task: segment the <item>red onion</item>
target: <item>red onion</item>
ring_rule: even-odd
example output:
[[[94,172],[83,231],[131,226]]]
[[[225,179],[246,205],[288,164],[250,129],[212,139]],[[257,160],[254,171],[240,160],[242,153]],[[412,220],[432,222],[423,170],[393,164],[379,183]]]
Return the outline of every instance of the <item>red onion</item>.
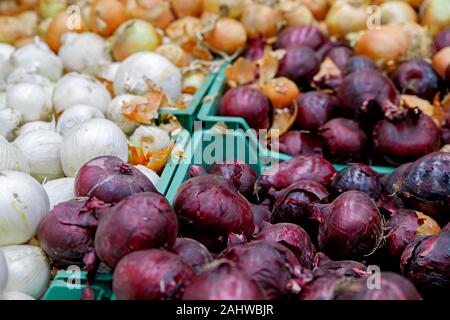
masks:
[[[449,224],[448,222],[442,230],[442,232],[450,232],[450,221]]]
[[[413,161],[429,153],[438,150],[440,143],[440,133],[439,129],[431,118],[423,113],[417,108],[409,109],[401,118],[394,120],[383,119],[378,122],[373,131],[373,139],[375,151],[381,154],[387,162],[394,164],[403,163]]]
[[[203,271],[192,278],[189,284],[186,288],[182,300],[263,300],[266,299],[254,280],[253,280],[231,262],[226,260],[218,260],[206,266]]]
[[[347,191],[334,200],[331,204],[323,205],[321,212],[318,241],[320,249],[326,254],[334,259],[359,259],[374,252],[380,244],[383,236],[383,231],[382,218],[378,209],[374,201],[364,193],[357,191]]]
[[[328,56],[341,71],[343,71],[347,63],[352,57],[354,54],[353,50],[346,46],[339,46],[332,49],[328,52]]]
[[[334,109],[334,99],[330,96],[321,92],[314,91],[300,94],[296,101],[298,106],[298,114],[296,122],[299,128],[305,130],[315,131],[332,117]]]
[[[270,209],[267,205],[262,204],[258,205],[257,204],[253,204],[252,203],[251,208],[253,214],[255,225],[255,233],[258,233],[262,228],[264,223],[270,223],[271,219],[272,213]]]
[[[375,288],[371,289],[368,285],[368,280],[364,278],[352,280],[339,288],[336,293],[335,299],[340,300],[422,300],[421,296],[417,291],[414,285],[407,279],[395,273],[389,272],[382,272],[380,275],[380,289]]]
[[[341,162],[356,161],[362,159],[366,152],[368,141],[367,135],[365,133],[359,126],[358,122],[354,120],[342,118],[334,118],[320,127],[319,131],[324,141],[324,153],[327,159],[341,163]]]
[[[131,165],[114,156],[100,156],[88,162],[78,171],[75,181],[75,192],[77,196],[86,196],[90,197],[94,196],[102,201],[109,203],[115,203],[131,195],[141,192],[156,191],[155,187],[149,179],[142,173]]]
[[[113,290],[118,300],[159,300],[176,299],[181,297],[185,286],[194,274],[192,268],[176,255],[167,251],[155,249],[132,252],[121,259],[114,271],[113,278]]]
[[[289,285],[302,275],[302,269],[298,260],[292,252],[284,246],[278,243],[259,240],[242,245],[235,246],[226,250],[222,255],[228,259],[236,263],[237,267],[244,271],[247,275],[258,284],[264,295],[270,299],[278,299],[286,297],[295,292],[295,287]]]
[[[63,267],[71,265],[83,265],[83,258],[89,253],[94,251],[94,239],[95,233],[98,223],[95,213],[96,209],[103,207],[104,204],[94,199],[74,199],[57,205],[46,216],[42,221],[38,229],[37,234],[41,247],[53,261],[55,265]]]
[[[253,198],[254,188],[257,176],[254,170],[247,164],[243,162],[235,160],[233,164],[214,164],[209,168],[208,172],[209,174],[218,175],[231,180],[235,183],[238,188],[239,192],[248,199]]]
[[[291,223],[277,223],[277,224],[265,226],[263,230],[257,235],[257,240],[264,240],[281,243],[290,249],[297,257],[301,265],[309,269],[311,268],[315,249],[309,236],[303,228]]]
[[[223,97],[218,110],[218,114],[224,116],[230,116],[243,117],[248,123],[250,127],[257,130],[260,129],[267,129],[270,124],[270,104],[269,99],[258,90],[248,87],[236,87],[228,90]]]
[[[386,117],[391,118],[395,116],[399,113],[400,96],[391,80],[379,72],[374,70],[367,69],[360,71],[351,73],[344,77],[341,86],[337,89],[337,94],[339,110],[342,115],[351,116],[357,115],[358,116],[368,113],[370,114],[378,110],[372,110],[373,107],[379,108]]]
[[[295,131],[289,131],[281,136],[278,140],[272,141],[272,149],[288,155],[295,156],[306,155],[304,156],[315,155],[322,156],[322,140],[318,135],[307,132],[293,130]]]
[[[303,46],[291,46],[286,49],[286,53],[280,61],[279,66],[277,73],[277,77],[285,77],[290,79],[300,85],[307,84],[314,76],[318,72],[320,68],[320,62],[311,48]]]
[[[400,185],[401,182],[408,171],[409,165],[412,163],[406,163],[397,167],[395,171],[389,174],[384,176],[381,180],[384,189],[389,195],[393,195],[397,192],[399,191]]]
[[[336,172],[336,171],[332,164],[321,157],[315,156],[299,156],[292,159],[282,162],[263,171],[261,176],[259,176],[255,185],[256,190],[268,193],[272,191],[277,191],[285,188],[296,182],[304,180],[312,180],[320,183],[327,188]]]
[[[315,269],[327,270],[325,271],[332,272],[339,276],[347,276],[356,278],[363,277],[367,276],[367,269],[365,265],[361,263],[355,261],[349,260],[345,260],[333,261],[323,253],[319,251],[314,257],[313,263]]]
[[[404,63],[399,66],[392,76],[392,80],[398,89],[402,94],[410,94],[432,101],[439,89],[439,77],[431,65],[423,60],[411,60]]]
[[[362,56],[352,56],[354,57],[350,57],[342,69],[344,75],[349,75],[350,73],[363,71],[364,70],[373,70],[377,72],[378,68],[374,61],[366,57]]]
[[[165,198],[159,194],[150,192],[148,193],[141,193],[133,195],[123,200],[113,207],[108,209],[104,209],[98,213],[99,217],[99,223],[95,239],[95,245],[97,254],[102,261],[110,267],[114,268],[121,258],[130,252],[145,249],[164,247],[170,249],[176,241],[178,230],[177,218],[173,210]]]
[[[222,177],[214,175],[207,175],[192,178],[183,183],[178,189],[174,202],[174,209],[179,218],[181,233],[185,236],[195,239],[207,246],[209,250],[215,251],[223,249],[230,233],[242,234],[249,238],[253,233],[255,227],[250,203],[241,195],[236,191],[236,187],[228,180]]]
[[[252,42],[248,45],[248,48],[244,54],[245,58],[255,61],[261,59],[264,55],[264,51],[266,44],[266,39],[262,38],[259,39]]]
[[[179,256],[188,264],[192,266],[196,271],[202,266],[207,263],[212,262],[213,258],[211,254],[206,247],[197,241],[193,239],[187,238],[177,238],[172,250]]]
[[[366,165],[360,164],[352,164],[352,165],[344,169],[336,174],[330,186],[330,191],[336,196],[344,192],[352,190],[360,191],[365,193],[373,199],[378,200],[382,192],[382,186],[380,180],[379,175]]]
[[[314,50],[318,49],[323,45],[325,41],[325,37],[321,31],[317,27],[313,26],[298,26],[294,27],[285,28],[278,37],[275,46],[277,49],[282,48],[288,48],[292,46],[306,46]]]
[[[441,140],[443,145],[445,145],[450,144],[450,128],[441,128]]]
[[[441,234],[433,236],[418,237],[406,247],[402,255],[400,264],[402,273],[408,278],[415,283],[424,296],[441,299],[448,295],[450,287],[450,255],[449,251],[450,245],[450,232],[442,232]]]
[[[402,198],[408,206],[424,213],[430,216],[443,226],[450,221],[450,213],[449,209],[450,205],[450,153],[437,152],[425,156],[416,161],[410,166],[401,183],[400,190],[400,194]]]
[[[448,27],[441,31],[434,39],[434,46],[436,50],[436,52],[439,51],[444,48],[450,46],[450,27]]]

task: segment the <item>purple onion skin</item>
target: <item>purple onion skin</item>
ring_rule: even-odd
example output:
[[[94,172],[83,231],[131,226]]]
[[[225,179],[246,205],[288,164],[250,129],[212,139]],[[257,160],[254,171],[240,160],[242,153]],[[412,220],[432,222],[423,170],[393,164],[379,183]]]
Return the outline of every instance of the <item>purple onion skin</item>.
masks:
[[[324,43],[326,39],[322,32],[318,28],[314,26],[299,26],[287,28],[279,35],[275,44],[275,48],[279,49],[282,48],[286,49],[292,46],[305,46],[315,50],[319,49]]]
[[[183,295],[182,300],[265,300],[266,298],[256,283],[242,271],[234,266],[230,261],[224,260],[218,260],[205,267],[205,270],[193,277],[186,288]]]
[[[363,192],[376,201],[381,195],[382,191],[382,187],[379,175],[370,168],[370,167],[363,164],[352,164],[352,165],[344,169],[336,174],[329,188],[331,192],[335,197],[344,192],[354,190]]]
[[[320,68],[320,60],[316,56],[314,52],[311,48],[304,46],[291,46],[286,49],[286,53],[280,61],[279,66],[277,73],[277,77],[285,77],[290,79],[300,85],[306,85],[314,76],[318,72]]]
[[[363,277],[367,276],[367,267],[363,264],[359,262],[350,260],[346,260],[334,261],[329,258],[322,252],[318,252],[314,257],[313,266],[314,264],[314,269],[320,269],[332,272],[339,276],[347,276],[356,278]]]
[[[235,263],[237,267],[244,271],[248,277],[255,281],[262,291],[265,296],[270,299],[279,299],[289,297],[293,292],[289,285],[294,280],[301,276],[301,266],[294,253],[281,244],[273,242],[260,240],[241,245],[235,246],[224,251],[221,255]]]
[[[448,296],[450,289],[450,232],[442,232],[441,234],[433,236],[418,237],[406,247],[404,253],[402,254],[400,266],[403,275],[412,281],[426,298],[428,297],[441,299]]]
[[[41,247],[58,267],[66,267],[70,265],[83,265],[83,259],[85,255],[95,250],[94,239],[98,221],[95,215],[95,206],[92,205],[92,200],[84,199],[75,199],[56,205],[45,217],[42,221],[38,229],[37,234]]]
[[[353,56],[348,59],[346,63],[341,70],[345,76],[350,74],[354,72],[360,72],[366,70],[372,70],[377,72],[378,68],[374,61],[366,57],[360,56]]]
[[[375,151],[381,154],[386,161],[391,164],[399,164],[416,160],[421,157],[438,149],[440,145],[440,131],[432,119],[428,116],[424,114],[417,109],[409,109],[401,119],[393,121],[385,119],[378,122],[373,131],[373,139]]]
[[[227,240],[230,233],[243,234],[246,238],[250,238],[254,232],[255,226],[250,203],[241,195],[237,191],[235,186],[228,180],[222,177],[214,175],[206,175],[192,178],[183,183],[179,188],[174,201],[174,208],[179,219],[181,232],[183,236],[190,237],[204,244],[210,251],[215,252],[220,251],[226,247]]]
[[[156,192],[156,189],[150,180],[142,173],[131,165],[114,156],[101,156],[90,161],[81,167],[75,178],[75,192],[78,197],[94,197],[106,203],[116,203],[131,195],[142,192]]]
[[[310,269],[312,265],[315,249],[308,234],[304,229],[297,225],[289,223],[280,223],[272,225],[268,225],[255,237],[259,240],[263,240],[280,243],[284,245],[292,251],[297,257],[301,265],[306,268]]]
[[[248,123],[250,127],[257,130],[260,129],[267,129],[270,124],[270,103],[268,98],[256,89],[248,87],[236,87],[228,90],[224,95],[218,109],[218,114],[222,116],[228,116],[243,117]]]
[[[194,268],[194,270],[198,270],[202,266],[212,261],[213,257],[206,247],[197,241],[193,239],[187,238],[178,238],[173,246],[172,251],[182,258],[184,262],[185,262]]]
[[[334,118],[320,127],[319,131],[324,141],[324,153],[327,159],[335,162],[344,163],[352,161],[357,161],[362,159],[366,153],[368,141],[368,138],[364,131],[359,127],[359,123],[354,120],[342,118]]]
[[[328,52],[328,56],[341,71],[343,71],[349,60],[353,57],[354,53],[353,50],[346,46],[339,46],[332,49]]]
[[[332,164],[321,157],[315,156],[299,156],[280,163],[268,169],[264,170],[262,175],[258,177],[256,185],[257,189],[259,188],[262,192],[277,191],[283,189],[294,183],[304,180],[312,180],[320,183],[325,187],[329,186],[336,172],[336,171]]]
[[[447,27],[438,34],[434,39],[434,46],[436,50],[436,52],[439,51],[444,48],[450,46],[450,27]]]
[[[334,99],[330,96],[326,94],[321,92],[314,91],[300,94],[296,101],[298,106],[298,115],[296,121],[298,128],[303,130],[316,131],[324,124],[333,116],[334,108]]]
[[[422,60],[411,60],[404,63],[399,66],[392,76],[392,80],[398,89],[402,94],[410,94],[432,101],[439,89],[439,77],[432,67],[432,66]]]
[[[272,214],[271,210],[270,210],[269,206],[263,204],[257,205],[259,204],[253,204],[252,203],[251,208],[253,214],[255,225],[255,233],[258,233],[262,228],[265,223],[270,223]]]
[[[272,141],[272,150],[278,150],[279,152],[293,156],[298,156],[302,155],[309,156],[313,155],[322,156],[322,145],[323,141],[318,135],[311,133],[302,131],[292,130],[294,131],[289,131],[281,136],[278,140]]]
[[[449,224],[448,222],[442,230],[442,232],[450,232],[450,221]]]
[[[248,59],[254,61],[261,59],[264,55],[264,51],[266,44],[266,39],[262,38],[260,38],[250,43],[247,50],[245,52],[244,57]]]
[[[450,153],[440,152],[435,152],[421,158],[411,164],[401,183],[400,190],[400,195],[403,201],[411,208],[430,216],[442,226],[450,221]]]
[[[374,201],[364,193],[357,191],[347,191],[334,200],[331,204],[323,205],[322,212],[323,215],[320,220],[319,234],[318,241],[320,249],[331,258],[336,260],[349,259],[353,259],[357,260],[375,251],[380,243],[383,233],[382,217]]]
[[[113,278],[113,290],[118,300],[160,300],[177,299],[181,297],[185,286],[194,274],[193,269],[175,254],[163,250],[155,249],[132,252],[121,259],[114,271]]]
[[[141,193],[129,197],[123,200],[113,207],[99,212],[100,219],[95,239],[95,245],[97,254],[100,259],[111,268],[114,268],[121,258],[130,252],[139,250],[157,248],[164,248],[171,249],[176,240],[178,229],[178,225],[177,218],[173,210],[165,198],[159,194],[155,193]]]
[[[390,272],[382,272],[380,275],[380,289],[370,289],[368,285],[368,279],[363,278],[361,279],[356,279],[343,286],[337,290],[335,299],[338,300],[422,300],[421,296],[413,284],[407,279],[398,274]]]
[[[236,184],[240,193],[248,199],[252,199],[254,191],[254,187],[256,180],[257,176],[255,172],[248,164],[235,160],[233,164],[215,164],[210,167],[208,171],[209,174],[218,175],[231,180]]]

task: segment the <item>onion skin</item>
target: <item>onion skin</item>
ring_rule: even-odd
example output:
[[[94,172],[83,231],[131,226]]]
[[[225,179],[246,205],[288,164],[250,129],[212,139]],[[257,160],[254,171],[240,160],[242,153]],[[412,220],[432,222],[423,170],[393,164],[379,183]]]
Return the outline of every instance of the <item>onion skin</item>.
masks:
[[[407,279],[398,274],[390,272],[382,272],[380,275],[380,289],[378,290],[370,289],[367,284],[367,279],[360,279],[354,280],[347,284],[337,290],[335,298],[337,300],[422,300],[421,296],[413,284]]]
[[[441,234],[433,236],[418,237],[406,247],[402,255],[400,263],[402,274],[412,281],[418,288],[425,297],[437,298],[441,298],[449,293],[450,285],[450,261],[449,257],[450,239],[450,232],[442,232]]]
[[[143,250],[131,253],[126,256],[120,261],[115,269],[113,277],[113,291],[119,300],[159,300],[178,299],[182,294],[185,286],[194,274],[192,268],[179,257],[172,253],[163,250],[153,249],[148,250]]]
[[[321,250],[333,259],[360,259],[364,256],[370,254],[377,249],[383,235],[383,228],[381,215],[376,205],[372,199],[364,193],[357,191],[347,191],[334,200],[331,204],[325,205],[321,208],[322,217],[318,220],[320,221],[318,242]]]
[[[250,238],[255,228],[250,203],[241,195],[237,191],[236,187],[228,179],[214,175],[206,175],[192,178],[183,183],[178,189],[174,202],[174,208],[179,220],[181,233],[185,236],[190,237],[200,242],[213,252],[221,251],[226,245],[226,242],[230,233],[243,234],[245,237]]]
[[[319,132],[324,141],[324,153],[327,159],[337,162],[357,161],[363,158],[365,154],[368,142],[368,138],[364,131],[359,126],[358,121],[342,118],[334,118],[320,127]]]
[[[278,140],[272,141],[272,150],[279,150],[281,153],[288,154],[295,157],[296,156],[304,155],[307,156],[315,155],[322,156],[322,139],[318,136],[314,134],[302,131],[292,130],[294,131],[289,131],[281,136]]]
[[[336,174],[329,188],[332,193],[335,197],[344,192],[354,190],[363,192],[373,199],[378,200],[382,192],[382,187],[379,175],[370,168],[370,167],[363,164],[352,164],[351,166],[344,169]]]
[[[270,100],[273,106],[273,107],[282,109],[290,107],[294,101],[300,94],[299,90],[296,84],[292,81],[284,77],[278,77],[270,80],[261,90]]]
[[[279,49],[282,48],[286,49],[292,46],[296,47],[303,46],[309,47],[313,50],[317,50],[323,45],[325,41],[325,37],[321,31],[317,27],[313,26],[300,26],[296,27],[289,27],[282,31],[280,35],[279,35],[275,44],[275,48]]]
[[[365,70],[373,70],[377,72],[378,68],[374,61],[370,60],[370,59],[363,56],[354,56],[350,58],[349,59],[343,69],[343,74],[346,75],[351,74],[349,73],[357,72]]]
[[[226,260],[219,260],[205,267],[204,271],[198,274],[191,279],[183,294],[182,300],[265,300],[265,298],[255,281],[248,277],[245,273],[234,266],[234,264]]]
[[[212,261],[213,257],[206,247],[197,241],[193,239],[187,238],[177,238],[177,239],[172,249],[175,253],[183,259],[186,263],[190,265],[196,270],[200,269],[203,265]]]
[[[94,159],[85,164],[79,171],[75,179],[75,188],[76,196],[85,196],[90,197],[94,196],[99,199],[107,203],[115,203],[120,201],[131,195],[138,193],[152,191],[157,192],[151,181],[142,173],[131,165],[114,156],[102,156]]]
[[[314,91],[302,94],[297,98],[298,114],[296,122],[298,127],[303,130],[316,131],[326,122],[332,117],[334,110],[334,99],[330,96],[326,94],[321,92]]]
[[[450,203],[450,153],[436,152],[427,155],[419,159],[411,164],[400,184],[399,193],[404,202],[411,208],[422,212],[428,215],[438,222],[442,226],[450,221],[449,209]]]
[[[385,119],[378,122],[373,131],[373,137],[374,149],[382,155],[387,162],[397,164],[413,161],[427,154],[437,150],[440,145],[440,131],[432,119],[428,116],[424,114],[418,109],[408,109],[405,115],[398,120],[393,121]]]
[[[436,51],[439,51],[444,48],[450,46],[450,27],[447,27],[447,28],[441,31],[434,39],[434,46]]]
[[[270,122],[269,114],[270,112],[270,104],[269,99],[258,90],[248,87],[236,87],[227,91],[223,97],[218,110],[218,114],[224,116],[241,116],[247,121],[251,128],[258,130],[259,129],[265,129],[269,128]]]
[[[311,48],[304,46],[290,46],[286,49],[286,53],[282,59],[281,59],[277,73],[277,77],[285,77],[290,79],[298,84],[304,84],[311,80],[314,76],[320,69],[320,62]]]
[[[339,276],[350,276],[355,278],[364,277],[367,275],[367,267],[363,264],[359,262],[351,260],[341,260],[333,261],[322,252],[318,252],[314,257],[313,266],[314,264],[314,269],[320,269],[332,272]]]
[[[310,269],[312,265],[315,249],[307,232],[299,226],[291,223],[277,223],[277,224],[265,226],[263,230],[257,234],[257,240],[263,240],[280,243],[284,245],[294,253],[303,267]]]
[[[95,238],[95,246],[98,257],[111,268],[115,267],[122,257],[133,251],[163,247],[169,249],[174,245],[178,231],[178,224],[176,215],[165,198],[157,193],[148,192],[130,196],[109,209],[105,209],[98,213],[100,218]]]

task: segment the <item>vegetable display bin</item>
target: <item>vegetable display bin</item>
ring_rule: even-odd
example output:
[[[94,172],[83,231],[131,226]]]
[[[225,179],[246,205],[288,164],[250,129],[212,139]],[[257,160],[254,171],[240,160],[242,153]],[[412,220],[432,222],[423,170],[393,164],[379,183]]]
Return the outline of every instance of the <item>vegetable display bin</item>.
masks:
[[[202,122],[202,129],[209,129],[219,122],[225,123],[226,127],[233,130],[240,129],[246,131],[251,129],[246,120],[241,117],[218,116],[217,111],[224,92],[227,86],[226,84],[225,69],[228,64],[224,64],[215,79],[209,91],[208,96],[213,97],[201,107],[200,111],[198,114],[198,120]],[[394,167],[376,166],[370,166],[376,171],[383,174],[392,172],[396,169]],[[286,154],[273,152],[268,150],[268,152],[279,158],[280,161],[284,161],[293,157]],[[339,170],[347,166],[345,165],[334,165]],[[252,140],[257,141],[256,137]],[[258,148],[264,148],[262,145]]]

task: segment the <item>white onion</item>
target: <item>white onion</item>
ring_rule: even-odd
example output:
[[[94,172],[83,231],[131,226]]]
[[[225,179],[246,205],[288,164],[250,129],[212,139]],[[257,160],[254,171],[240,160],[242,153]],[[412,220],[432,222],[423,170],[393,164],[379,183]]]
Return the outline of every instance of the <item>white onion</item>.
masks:
[[[151,126],[141,126],[136,129],[132,136],[130,138],[130,142],[134,145],[140,147],[146,147],[150,151],[155,151],[168,148],[171,140],[169,134],[164,130],[157,127]]]
[[[122,107],[124,103],[128,103],[133,100],[142,100],[142,104],[146,102],[145,97],[128,94],[121,94],[123,95],[116,96],[111,102],[108,107],[106,115],[107,115],[107,118],[117,124],[126,134],[130,134],[137,128],[138,124],[126,118],[122,113]]]
[[[74,184],[76,178],[61,178],[50,181],[46,182],[43,186],[49,198],[50,210],[51,210],[58,204],[69,200],[75,197]]]
[[[30,168],[26,158],[22,151],[12,144],[8,142],[5,138],[0,136],[0,172],[6,170],[21,171],[25,173],[29,174]]]
[[[13,131],[17,129],[20,125],[22,121],[22,116],[20,112],[19,111],[8,108],[6,109],[1,109],[0,112],[0,136],[6,137],[10,140]]]
[[[28,245],[14,245],[1,248],[1,250],[5,256],[9,274],[8,275],[8,282],[5,291],[8,292],[15,291],[24,293],[34,298],[38,298],[43,295],[47,288],[50,280],[50,267],[45,254],[42,249],[36,246]]]
[[[50,122],[40,121],[32,121],[23,125],[18,129],[17,129],[15,133],[17,137],[21,136],[29,132],[37,130],[42,130],[55,131],[55,125],[54,121]]]
[[[45,87],[49,85],[51,82],[50,80],[43,76],[35,73],[34,71],[27,69],[23,67],[18,67],[11,71],[6,78],[6,82],[8,87],[12,85],[23,83],[30,83]]]
[[[5,109],[6,107],[6,93],[5,91],[1,91],[0,94],[0,110]]]
[[[14,47],[8,44],[2,43],[0,43],[0,91],[5,90],[6,88],[6,78],[11,69],[10,56],[11,56],[15,49]]]
[[[38,41],[24,46],[16,50],[11,57],[12,64],[14,69],[20,67],[47,78],[50,80],[55,81],[61,77],[63,70],[62,62],[59,57],[52,52],[44,42]]]
[[[109,155],[117,156],[124,161],[127,161],[128,155],[128,146],[126,137],[122,130],[111,121],[104,119],[92,119],[72,129],[64,138],[61,150],[61,160],[65,174],[70,177],[74,177],[80,168],[87,162],[98,156]]]
[[[62,39],[62,45],[58,53],[59,57],[60,57],[64,67],[68,71],[73,71],[85,73],[95,76],[97,76],[104,66],[111,62],[112,58],[106,44],[106,42],[103,37],[91,32],[79,33],[70,32],[65,34]]]
[[[145,79],[150,79],[156,86],[160,87],[169,98],[176,101],[181,95],[182,81],[182,76],[180,71],[175,65],[162,55],[151,52],[140,52],[132,55],[123,61],[117,72],[114,82],[114,90],[117,95],[128,93],[139,95],[143,95],[149,90]]]
[[[119,68],[121,64],[121,62],[111,62],[113,63],[109,63],[103,66],[102,67],[98,75],[100,78],[113,82]]]
[[[1,171],[0,176],[0,246],[19,244],[29,241],[34,236],[41,221],[49,211],[49,202],[48,197],[43,187],[33,178],[27,174],[16,171]]]
[[[50,180],[56,179],[64,176],[60,159],[60,152],[61,144],[63,139],[62,136],[55,132],[47,130],[34,130],[18,137],[14,142],[14,143],[24,154],[30,166],[30,174],[39,181]]]
[[[63,136],[64,136],[73,128],[80,124],[92,119],[99,118],[104,118],[103,113],[98,109],[89,105],[81,104],[77,104],[70,107],[63,112],[59,119],[56,127],[56,131]]]
[[[32,297],[24,293],[20,292],[16,292],[12,291],[13,292],[6,292],[2,295],[4,296],[0,296],[0,300],[22,300],[20,301],[29,300],[37,300]]]
[[[8,270],[6,260],[3,252],[0,249],[0,300],[6,287],[8,279]]]
[[[58,81],[54,90],[53,97],[53,104],[58,114],[62,112],[66,109],[76,104],[87,104],[99,109],[103,113],[105,113],[111,100],[110,94],[104,85],[92,76],[88,75],[72,72],[67,74]]]
[[[36,84],[28,83],[19,83],[8,88],[6,98],[6,103],[7,107],[19,111],[22,115],[25,122],[40,120],[50,120],[53,112],[51,97],[42,87]]]
[[[155,172],[147,167],[142,165],[136,165],[135,167],[139,170],[145,175],[146,175],[148,179],[152,182],[154,186],[157,186],[160,180],[160,176]]]

